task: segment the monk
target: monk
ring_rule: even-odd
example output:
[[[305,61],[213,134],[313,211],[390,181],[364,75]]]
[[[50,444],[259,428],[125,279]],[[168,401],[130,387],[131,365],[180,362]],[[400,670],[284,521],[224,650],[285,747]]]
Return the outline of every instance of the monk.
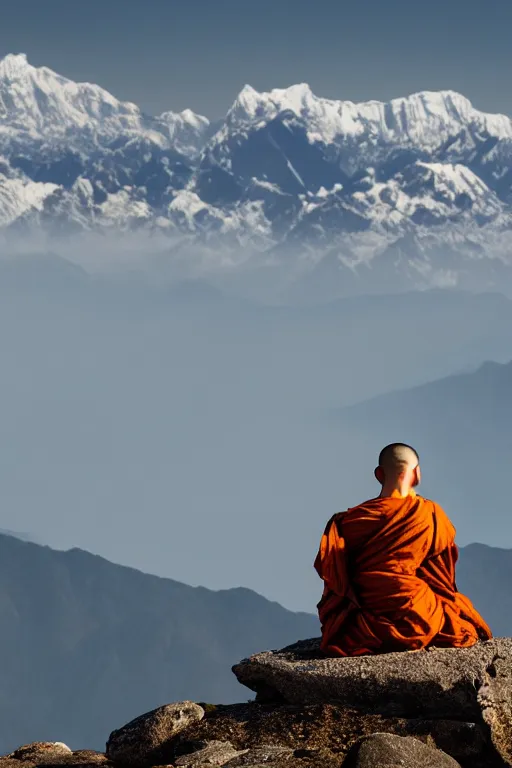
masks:
[[[418,453],[408,445],[396,443],[383,448],[374,475],[383,488],[379,496],[347,511],[333,516],[326,527],[314,566],[324,582],[324,592],[318,607],[322,630],[321,649],[330,656],[353,656],[436,647],[467,647],[492,637],[491,631],[467,597],[458,592],[455,582],[455,566],[459,552],[455,542],[455,529],[439,505],[416,494],[415,490],[421,479]]]

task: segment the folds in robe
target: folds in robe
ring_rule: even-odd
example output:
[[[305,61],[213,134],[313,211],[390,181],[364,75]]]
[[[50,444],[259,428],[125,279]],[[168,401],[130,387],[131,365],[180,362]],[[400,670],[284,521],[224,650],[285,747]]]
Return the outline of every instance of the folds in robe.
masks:
[[[433,645],[440,647],[467,647],[482,639],[491,638],[491,632],[468,598],[457,591],[455,580],[455,566],[458,555],[454,528],[444,512],[438,505],[413,493],[404,498],[397,495],[374,499],[331,518],[324,532],[314,567],[324,582],[324,592],[318,607],[322,630],[322,649],[331,655],[349,656],[405,650],[414,650]]]

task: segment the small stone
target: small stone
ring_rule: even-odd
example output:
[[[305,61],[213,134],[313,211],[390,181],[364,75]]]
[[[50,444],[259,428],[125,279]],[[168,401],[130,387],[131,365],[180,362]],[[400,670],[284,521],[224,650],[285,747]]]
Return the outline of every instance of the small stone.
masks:
[[[447,754],[424,743],[412,737],[403,737],[392,734],[382,733],[376,733],[362,739],[352,747],[343,763],[343,768],[460,768],[460,764]]]
[[[162,706],[138,717],[121,728],[112,732],[107,743],[106,753],[108,759],[127,765],[148,766],[148,767],[167,764],[172,762],[172,747],[175,737],[192,724],[200,721],[204,716],[204,710],[198,704],[188,701]]]
[[[195,768],[195,766],[206,765],[218,766],[226,764],[232,765],[230,761],[243,753],[235,749],[229,741],[213,741],[207,743],[199,750],[180,756],[175,762],[175,766]]]

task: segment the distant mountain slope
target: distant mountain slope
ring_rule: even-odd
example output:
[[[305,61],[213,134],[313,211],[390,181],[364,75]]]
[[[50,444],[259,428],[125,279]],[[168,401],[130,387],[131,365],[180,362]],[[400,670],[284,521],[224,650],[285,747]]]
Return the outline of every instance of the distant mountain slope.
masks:
[[[486,546],[481,544],[471,544],[461,549],[459,561],[457,568],[457,585],[460,590],[471,597],[475,605],[485,618],[496,636],[512,636],[512,591],[510,587],[512,583],[512,550]]]
[[[188,110],[148,117],[134,104],[122,102],[97,85],[73,82],[44,67],[32,67],[24,54],[6,56],[0,63],[0,225],[13,237],[41,230],[52,236],[73,233],[138,230],[170,237],[174,255],[208,269],[251,263],[257,268],[270,264],[284,268],[291,281],[318,271],[327,259],[337,295],[372,290],[387,290],[390,276],[400,276],[406,287],[461,286],[472,289],[503,285],[503,266],[512,291],[509,247],[512,228],[512,118],[478,112],[464,96],[453,91],[421,92],[387,102],[353,102],[320,98],[304,83],[260,93],[245,85],[222,120],[214,124]]]
[[[499,295],[474,295],[445,291],[343,300],[321,307],[268,308],[226,299],[201,284],[185,284],[164,292],[96,280],[49,255],[47,260],[0,264],[0,422],[3,430],[0,451],[3,528],[33,532],[44,542],[65,550],[75,544],[117,562],[135,565],[143,571],[220,589],[240,582],[297,610],[310,610],[318,598],[319,583],[309,564],[326,518],[357,495],[351,479],[359,470],[333,417],[321,418],[328,408],[476,367],[487,356],[507,360],[512,322],[512,302]],[[252,524],[250,549],[232,546],[242,521]],[[365,465],[361,493],[371,491],[375,444]],[[390,355],[386,334],[399,328],[401,354]],[[465,541],[495,542],[469,528]],[[273,568],[262,567],[261,551],[267,552]],[[192,559],[184,542],[193,540],[196,556]],[[206,534],[197,538],[198,518]],[[283,558],[283,542],[289,542],[294,538]]]
[[[38,539],[29,533],[13,531],[6,529],[0,529],[0,536],[9,536],[17,539],[22,541],[34,543],[39,544],[43,544]]]
[[[445,378],[419,387],[383,396],[342,411],[336,419],[344,440],[352,443],[354,458],[354,477],[368,470],[367,461],[374,461],[379,449],[387,443],[401,440],[413,444],[420,453],[423,470],[423,491],[439,500],[454,519],[463,541],[480,540],[498,544],[510,535],[510,468],[512,464],[512,363],[502,364],[488,362],[474,372]],[[414,366],[414,346],[401,351]],[[394,332],[393,344],[400,348],[400,328]],[[366,465],[363,470],[362,456]]]
[[[230,671],[231,664],[258,649],[276,647],[319,632],[315,616],[292,613],[244,588],[216,592],[146,575],[79,550],[59,552],[0,534],[0,718],[1,722],[0,753],[25,741],[59,739],[78,747],[102,747],[111,727],[157,705],[186,698],[219,702],[242,700],[248,697]]]

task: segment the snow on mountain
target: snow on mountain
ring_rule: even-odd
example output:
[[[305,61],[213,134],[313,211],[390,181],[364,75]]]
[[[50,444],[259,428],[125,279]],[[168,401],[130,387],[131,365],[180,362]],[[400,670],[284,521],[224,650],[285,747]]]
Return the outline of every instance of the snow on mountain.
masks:
[[[275,89],[267,93],[259,93],[248,85],[243,88],[228,113],[226,123],[231,129],[235,126],[262,126],[284,113],[289,113],[307,123],[307,133],[309,141],[327,144],[337,143],[349,139],[365,139],[370,142],[383,141],[387,143],[407,143],[431,147],[437,146],[449,137],[457,134],[463,124],[501,139],[512,139],[512,121],[508,116],[487,114],[477,111],[465,97],[453,91],[429,92],[420,92],[407,97],[394,99],[389,102],[371,101],[358,103],[332,100],[315,96],[307,84],[298,84],[285,89]]]
[[[58,186],[51,183],[41,183],[33,182],[23,174],[12,169],[4,158],[0,158],[0,227],[6,227],[28,211],[40,211],[44,204],[45,199],[52,195]]]
[[[206,117],[198,115],[188,109],[180,113],[176,113],[168,111],[159,116],[158,121],[163,124],[168,132],[168,137],[171,145],[179,152],[188,157],[192,157],[199,153],[204,145],[210,129],[210,122]]]
[[[133,231],[147,225],[158,226],[151,208],[140,191],[128,187],[107,195],[100,202],[96,198],[94,187],[88,179],[79,178],[69,190],[51,185],[36,185],[40,187],[53,187],[37,207],[27,208],[12,224],[11,233],[25,233],[38,229],[50,236],[77,234],[99,230],[106,234],[110,231],[127,232]]]
[[[261,201],[248,201],[242,202],[227,211],[206,203],[200,199],[197,194],[189,190],[184,190],[177,193],[168,209],[168,213],[172,222],[184,232],[197,235],[202,242],[216,243],[221,246],[249,247],[258,251],[264,250],[273,244],[271,223],[265,215]],[[231,258],[228,263],[233,263]]]
[[[445,163],[430,163],[418,161],[404,169],[386,182],[374,182],[366,191],[354,191],[352,198],[356,210],[362,213],[377,227],[390,231],[416,224],[431,226],[453,219],[460,221],[473,220],[478,216],[481,223],[491,221],[501,213],[503,207],[497,195],[474,173],[464,165]]]
[[[159,147],[171,146],[174,136],[190,136],[189,144],[194,144],[193,137],[200,138],[209,121],[188,111],[177,115],[168,112],[159,119],[145,116],[135,104],[120,101],[99,86],[87,83],[76,83],[59,75],[46,67],[36,68],[29,63],[25,54],[10,54],[0,61],[0,146],[4,149],[12,142],[18,147],[32,143],[50,146],[65,144],[68,149],[90,149],[98,144],[107,144],[120,136],[129,135],[143,136]]]
[[[0,212],[0,226],[14,232],[41,228],[52,235],[69,232],[142,230],[168,232],[182,253],[197,250],[211,266],[246,262],[287,264],[284,270],[317,271],[319,283],[348,282],[350,274],[363,285],[386,283],[388,274],[401,273],[411,285],[441,284],[466,280],[468,267],[484,281],[495,278],[504,263],[512,266],[509,246],[512,229],[512,119],[480,112],[463,96],[452,91],[422,92],[385,103],[340,101],[317,97],[305,83],[261,93],[246,85],[223,120],[216,125],[188,110],[148,117],[134,104],[120,101],[97,85],[73,82],[44,67],[32,67],[22,53],[0,60]]]

